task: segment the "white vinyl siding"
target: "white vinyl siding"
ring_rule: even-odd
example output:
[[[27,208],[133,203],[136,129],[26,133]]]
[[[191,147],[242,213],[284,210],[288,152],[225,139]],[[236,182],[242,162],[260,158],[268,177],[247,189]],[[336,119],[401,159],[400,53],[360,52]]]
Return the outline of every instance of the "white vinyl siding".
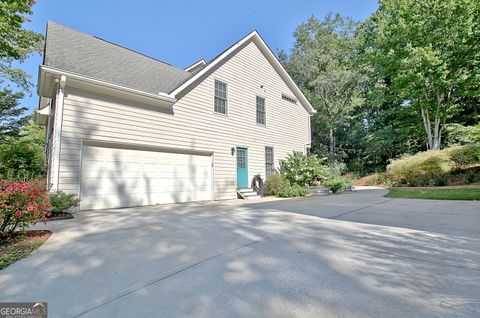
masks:
[[[153,107],[81,90],[67,85],[63,118],[59,184],[60,189],[68,192],[80,194],[82,140],[109,142],[170,149],[193,150],[198,152],[213,153],[213,186],[214,200],[231,199],[236,198],[236,156],[232,155],[231,148],[238,146],[248,148],[249,154],[248,166],[249,182],[257,173],[265,178],[265,145],[273,146],[275,150],[275,164],[293,151],[303,152],[309,140],[309,124],[310,116],[302,105],[287,103],[280,98],[282,91],[294,95],[254,43],[250,43],[228,60],[177,102],[173,107],[173,113],[167,113]],[[228,88],[228,117],[219,116],[212,111],[213,90],[216,78],[223,79],[230,84]],[[260,126],[256,124],[256,110],[252,103],[252,96],[262,95],[268,102],[268,126]],[[263,90],[260,85],[264,85],[269,89]]]
[[[214,99],[214,111],[218,113],[225,114],[227,114],[228,101],[227,100],[227,84],[217,80],[215,80]]]
[[[266,124],[266,113],[265,98],[258,96],[256,98],[256,120],[257,124],[264,125]]]

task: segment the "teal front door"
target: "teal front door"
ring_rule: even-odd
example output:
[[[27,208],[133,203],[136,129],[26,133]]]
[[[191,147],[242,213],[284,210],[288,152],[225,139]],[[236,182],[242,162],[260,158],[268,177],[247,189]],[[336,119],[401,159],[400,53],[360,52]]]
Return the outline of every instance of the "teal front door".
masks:
[[[236,152],[237,154],[237,188],[248,188],[248,152],[246,148],[237,148]]]

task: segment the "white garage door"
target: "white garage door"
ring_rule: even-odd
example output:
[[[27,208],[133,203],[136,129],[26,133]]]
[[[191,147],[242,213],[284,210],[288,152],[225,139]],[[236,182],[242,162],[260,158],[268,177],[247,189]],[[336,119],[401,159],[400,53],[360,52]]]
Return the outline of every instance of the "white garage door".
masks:
[[[81,209],[98,209],[147,205],[169,203],[208,200],[212,200],[212,167],[211,156],[195,155],[175,153],[112,148],[92,146],[84,146],[82,154],[81,193]]]

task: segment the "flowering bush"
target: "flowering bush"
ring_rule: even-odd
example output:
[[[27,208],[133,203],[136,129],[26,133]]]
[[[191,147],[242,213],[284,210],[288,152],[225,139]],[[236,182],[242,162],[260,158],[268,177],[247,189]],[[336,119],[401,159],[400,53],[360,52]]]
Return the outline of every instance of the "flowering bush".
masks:
[[[314,155],[306,156],[299,152],[295,152],[289,155],[286,159],[280,161],[280,167],[281,172],[285,177],[291,184],[297,184],[301,186],[307,185],[309,186],[313,184],[315,180],[323,178],[325,172],[325,168],[322,163],[323,159],[320,159]]]
[[[42,182],[35,180],[28,182],[8,182],[3,179],[0,183],[0,236],[4,237],[13,233],[17,227],[23,230],[27,229],[30,225],[34,224],[40,220],[47,221],[46,216],[51,207],[46,187]]]

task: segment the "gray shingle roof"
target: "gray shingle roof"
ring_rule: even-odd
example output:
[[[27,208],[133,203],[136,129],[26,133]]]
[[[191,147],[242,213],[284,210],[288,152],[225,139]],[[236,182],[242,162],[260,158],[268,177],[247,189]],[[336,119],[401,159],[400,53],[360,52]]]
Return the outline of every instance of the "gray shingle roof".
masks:
[[[91,78],[153,94],[164,93],[169,93],[189,78],[192,74],[163,62],[88,34],[83,33],[53,22],[49,21],[47,25],[47,31],[44,64],[62,70],[79,74]]]

